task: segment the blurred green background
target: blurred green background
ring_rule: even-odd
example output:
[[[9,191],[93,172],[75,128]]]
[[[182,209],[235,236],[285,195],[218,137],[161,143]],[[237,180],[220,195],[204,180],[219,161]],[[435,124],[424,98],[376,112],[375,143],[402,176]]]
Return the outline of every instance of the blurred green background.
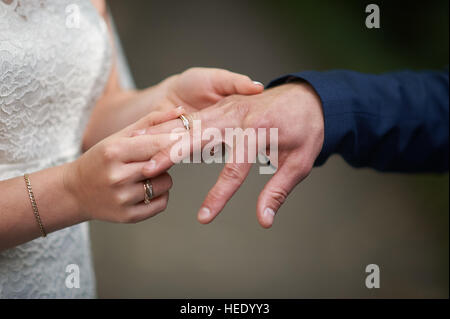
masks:
[[[257,195],[269,177],[259,175],[254,168],[248,179],[223,212],[212,224],[204,226],[196,223],[196,212],[208,190],[215,182],[222,166],[198,164],[178,165],[170,171],[175,183],[167,211],[155,218],[136,225],[122,225],[94,222],[91,228],[99,297],[152,298],[352,298],[449,297],[449,275],[449,184],[448,175],[416,175],[382,174],[369,169],[353,169],[335,155],[323,167],[314,169],[310,177],[297,187],[279,213],[272,229],[264,230],[258,226],[255,213]],[[143,88],[157,83],[166,77],[192,66],[219,67],[250,75],[254,79],[265,83],[284,73],[309,69],[321,70],[343,68],[366,72],[382,72],[403,69],[442,68],[448,66],[449,14],[448,1],[377,1],[381,11],[381,29],[365,28],[365,8],[369,1],[236,1],[188,1],[108,0],[137,86]],[[381,271],[381,288],[369,290],[365,286],[365,266],[371,263],[379,264]]]

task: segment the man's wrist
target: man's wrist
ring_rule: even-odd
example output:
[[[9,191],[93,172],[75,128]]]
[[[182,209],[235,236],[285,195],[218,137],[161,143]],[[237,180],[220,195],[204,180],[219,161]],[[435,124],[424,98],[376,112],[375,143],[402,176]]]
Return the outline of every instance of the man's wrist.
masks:
[[[320,100],[322,107],[324,123],[324,139],[322,149],[314,164],[315,166],[319,166],[325,163],[328,158],[334,153],[339,152],[339,146],[344,136],[348,130],[352,115],[347,101],[346,93],[349,89],[342,80],[343,76],[338,72],[303,71],[282,76],[270,82],[267,87],[274,87],[282,85],[294,78],[305,81],[313,88]]]
[[[317,154],[318,156],[323,147],[324,141],[324,132],[325,124],[323,107],[322,102],[320,97],[312,85],[303,79],[293,78],[282,86],[288,86],[297,91],[298,96],[298,100],[308,111],[307,117],[310,133],[314,136],[315,146],[318,152]]]

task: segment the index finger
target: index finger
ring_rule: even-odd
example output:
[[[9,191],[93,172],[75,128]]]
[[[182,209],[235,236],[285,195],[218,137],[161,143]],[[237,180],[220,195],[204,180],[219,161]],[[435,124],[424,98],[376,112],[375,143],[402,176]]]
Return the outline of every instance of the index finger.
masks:
[[[200,223],[205,224],[209,223],[222,211],[226,204],[240,187],[249,173],[252,163],[227,163],[223,169],[216,183],[208,193],[198,213],[197,219]]]

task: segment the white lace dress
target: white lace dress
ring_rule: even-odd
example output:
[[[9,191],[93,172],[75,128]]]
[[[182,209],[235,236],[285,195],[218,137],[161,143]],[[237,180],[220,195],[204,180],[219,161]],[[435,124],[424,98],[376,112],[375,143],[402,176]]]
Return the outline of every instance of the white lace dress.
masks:
[[[111,49],[106,25],[89,0],[0,0],[0,181],[74,160],[80,153],[80,141],[92,107],[101,94],[108,78],[111,62]],[[46,238],[40,238],[0,253],[0,298],[95,298],[95,281],[92,265],[87,224],[81,224],[52,233]],[[80,288],[69,288],[64,284],[67,276],[66,266],[70,264],[78,264],[80,271]],[[3,216],[0,206],[0,223]],[[1,192],[0,196],[9,196]]]

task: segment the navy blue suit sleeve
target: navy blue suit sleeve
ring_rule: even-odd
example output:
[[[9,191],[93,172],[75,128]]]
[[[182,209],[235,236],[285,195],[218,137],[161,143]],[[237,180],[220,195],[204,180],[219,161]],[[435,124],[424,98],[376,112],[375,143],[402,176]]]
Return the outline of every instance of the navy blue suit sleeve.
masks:
[[[448,171],[449,149],[449,74],[448,69],[444,71],[428,71],[418,72],[406,71],[374,75],[342,70],[323,72],[309,71],[289,74],[271,82],[268,87],[282,84],[292,78],[302,79],[311,84],[319,95],[323,106],[325,125],[325,138],[323,148],[314,165],[322,165],[332,153],[340,154],[353,167],[370,167],[382,171],[413,172],[441,172]]]

